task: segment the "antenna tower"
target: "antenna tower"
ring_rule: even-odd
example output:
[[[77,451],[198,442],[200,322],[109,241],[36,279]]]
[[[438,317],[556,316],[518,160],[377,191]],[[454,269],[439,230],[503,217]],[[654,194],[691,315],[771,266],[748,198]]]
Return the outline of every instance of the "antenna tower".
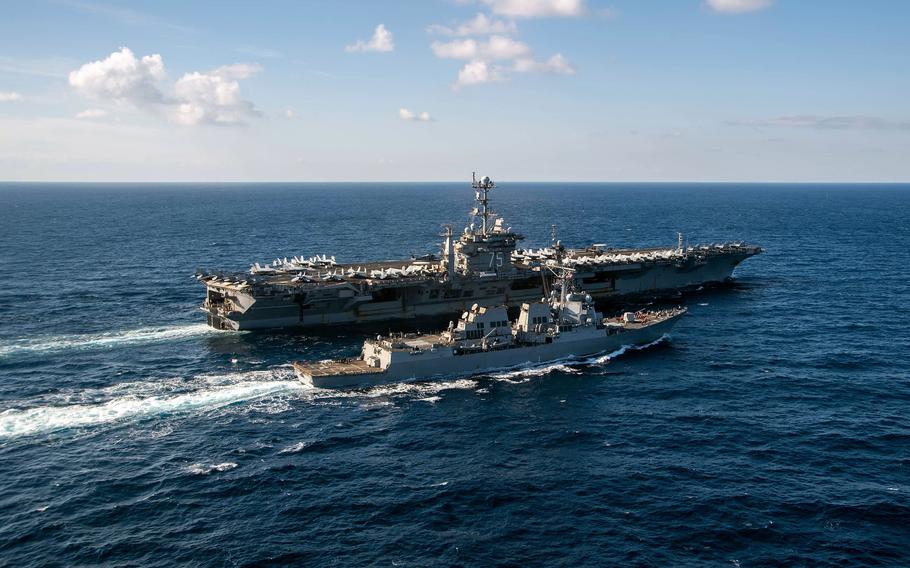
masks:
[[[495,187],[493,180],[487,176],[485,176],[478,180],[476,177],[476,172],[472,172],[472,186],[475,190],[475,200],[477,204],[472,212],[472,216],[480,216],[482,220],[482,225],[481,234],[485,237],[488,233],[490,218],[496,214],[489,207],[489,191]]]

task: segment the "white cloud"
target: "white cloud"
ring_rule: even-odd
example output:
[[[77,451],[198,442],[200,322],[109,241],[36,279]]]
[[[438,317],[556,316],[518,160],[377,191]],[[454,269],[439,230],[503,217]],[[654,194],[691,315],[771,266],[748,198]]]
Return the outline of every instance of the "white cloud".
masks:
[[[531,52],[529,47],[525,44],[507,37],[494,35],[490,37],[483,49],[483,54],[492,59],[511,59],[525,55]]]
[[[768,7],[772,4],[773,0],[705,0],[705,4],[711,9],[718,12],[727,13],[740,13],[760,10]]]
[[[76,119],[89,119],[87,120],[103,118],[108,115],[108,111],[101,109],[87,109],[77,113],[75,116]]]
[[[532,72],[549,73],[567,75],[574,75],[576,71],[575,67],[561,54],[555,54],[542,63],[531,58],[524,58],[515,60],[513,70],[517,72]]]
[[[350,52],[390,52],[394,50],[394,40],[392,32],[387,29],[383,24],[379,24],[375,29],[373,35],[369,41],[358,40],[354,43],[345,47],[345,51]]]
[[[435,56],[442,59],[453,59],[467,62],[459,71],[454,88],[470,85],[508,81],[512,73],[545,73],[567,75],[576,74],[576,69],[563,55],[558,53],[543,61],[536,60],[530,45],[508,36],[518,34],[518,28],[512,18],[526,18],[560,16],[579,16],[589,13],[587,0],[455,0],[465,4],[480,2],[486,5],[495,13],[508,19],[497,19],[482,13],[477,13],[474,18],[452,27],[437,25],[430,26],[427,31],[432,34],[445,35],[456,38],[448,41],[433,41],[430,46]]]
[[[529,55],[531,51],[527,44],[507,37],[494,35],[486,41],[477,41],[473,39],[455,40],[448,42],[435,42],[430,46],[435,55],[440,58],[489,61],[494,60],[507,60]]]
[[[173,95],[167,95],[158,86],[166,77],[163,59],[157,54],[137,58],[131,50],[124,47],[102,60],[85,64],[69,74],[69,83],[81,94],[91,99],[127,104],[153,112],[162,112],[175,122],[188,125],[205,124],[238,125],[259,114],[252,103],[241,98],[239,80],[250,78],[261,70],[260,65],[243,63],[222,66],[203,73],[195,72],[184,74],[173,86]],[[77,118],[97,118],[97,115],[86,114]]]
[[[515,22],[511,21],[493,19],[482,13],[478,13],[473,19],[462,23],[454,27],[449,27],[436,24],[430,26],[427,31],[434,34],[463,37],[472,35],[517,34],[518,30]]]
[[[399,108],[399,119],[406,121],[411,121],[428,122],[433,120],[429,113],[425,111],[419,113],[415,113],[405,108]]]
[[[574,17],[583,15],[587,13],[586,0],[481,0],[486,4],[497,14],[509,17],[524,18],[559,17]]]
[[[479,60],[469,62],[459,71],[457,80],[454,86],[457,87],[504,81],[505,79],[498,67],[492,66],[485,61]]]
[[[248,119],[259,115],[252,103],[241,98],[240,93],[240,86],[237,79],[244,79],[259,71],[259,67],[254,65],[238,64],[217,68],[205,73],[194,72],[186,74],[177,81],[174,87],[177,104],[173,118],[177,123],[190,125],[203,124],[237,125],[246,123]]]
[[[568,75],[575,74],[576,70],[562,54],[555,54],[545,61],[538,61],[534,59],[531,48],[526,44],[508,37],[495,35],[484,42],[471,38],[431,43],[431,49],[438,58],[464,60],[469,62],[460,70],[454,88],[458,87],[505,81],[509,79],[509,72],[527,73],[536,72]],[[511,66],[497,62],[507,62],[511,61]]]
[[[166,77],[162,57],[157,54],[137,58],[130,49],[123,47],[118,51],[113,53],[105,59],[85,64],[69,74],[69,84],[86,97],[101,100],[110,100],[120,103],[127,103],[141,107],[163,102],[164,96],[157,84]]]
[[[0,91],[0,102],[10,102],[21,101],[23,97],[19,93],[11,91]]]
[[[431,49],[438,58],[461,59],[469,59],[477,55],[478,49],[477,41],[473,39],[468,39],[464,40],[457,40],[449,42],[432,42]]]

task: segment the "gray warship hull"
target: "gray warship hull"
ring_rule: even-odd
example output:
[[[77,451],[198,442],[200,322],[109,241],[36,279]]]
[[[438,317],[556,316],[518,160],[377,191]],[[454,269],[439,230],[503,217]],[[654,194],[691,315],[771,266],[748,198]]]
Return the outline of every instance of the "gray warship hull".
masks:
[[[299,327],[308,328],[337,325],[354,325],[451,316],[462,312],[473,303],[516,307],[524,302],[537,300],[544,295],[540,274],[532,271],[522,271],[507,277],[479,276],[461,278],[456,286],[433,279],[392,281],[335,283],[310,286],[290,284],[261,291],[229,282],[208,282],[208,296],[202,308],[206,313],[209,325],[218,329],[237,330],[256,330]],[[684,289],[729,281],[739,263],[761,251],[757,247],[731,246],[709,249],[713,254],[701,256],[692,255],[669,262],[644,261],[595,267],[577,274],[576,281],[600,304],[646,294],[668,295]],[[624,254],[646,254],[652,248],[620,251]],[[394,261],[386,264],[400,266],[410,261]]]
[[[728,280],[739,263],[762,250],[758,247],[739,243],[684,246],[681,233],[675,249],[615,249],[596,244],[583,249],[566,249],[555,237],[555,226],[552,245],[535,251],[516,248],[523,235],[513,231],[489,206],[489,193],[496,185],[487,177],[472,182],[476,202],[471,214],[473,220],[458,237],[447,226],[439,259],[432,255],[422,260],[369,262],[364,264],[339,264],[324,255],[308,258],[278,259],[264,267],[256,263],[248,273],[197,271],[197,277],[208,289],[202,309],[207,313],[208,324],[218,329],[243,330],[351,325],[454,315],[475,303],[513,307],[547,296],[544,274],[550,266],[565,265],[573,270],[576,286],[583,288],[598,302],[645,294],[660,294]]]
[[[532,366],[573,357],[581,357],[615,351],[625,346],[645,345],[657,341],[671,331],[681,314],[652,325],[622,333],[610,335],[603,330],[596,334],[584,334],[584,338],[576,339],[568,337],[561,341],[550,343],[461,355],[453,355],[450,349],[427,351],[396,364],[384,371],[374,372],[354,359],[348,363],[327,362],[325,367],[315,364],[295,363],[295,369],[302,382],[318,388],[366,388],[391,383],[474,375],[492,371],[524,366]]]

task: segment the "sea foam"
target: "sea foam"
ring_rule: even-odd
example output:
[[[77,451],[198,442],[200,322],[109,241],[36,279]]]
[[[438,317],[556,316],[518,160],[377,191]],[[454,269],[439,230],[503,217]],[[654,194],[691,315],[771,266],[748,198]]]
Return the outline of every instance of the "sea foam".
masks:
[[[202,411],[293,393],[306,400],[341,398],[370,399],[404,396],[433,404],[440,400],[439,393],[449,390],[470,390],[478,388],[478,381],[467,378],[422,382],[406,382],[377,386],[366,390],[338,391],[308,387],[294,379],[288,365],[271,369],[234,373],[201,375],[193,378],[194,391],[175,393],[171,391],[175,386],[174,382],[122,383],[105,388],[100,392],[113,397],[103,402],[65,405],[45,405],[29,408],[13,408],[0,413],[0,439],[49,433],[61,430],[93,426],[131,419],[135,420],[164,415]],[[506,370],[488,374],[491,378],[505,380],[527,379],[559,371],[574,374],[581,373],[575,367],[581,365],[602,365],[631,350],[645,349],[665,341],[666,335],[653,342],[640,346],[624,346],[612,352],[583,359],[576,358],[549,362],[545,365]],[[288,409],[287,401],[279,401],[280,405],[262,407],[263,412],[282,412]]]
[[[478,385],[477,381],[465,378],[460,379],[428,381],[402,382],[380,385],[362,390],[338,391],[326,389],[313,389],[314,397],[323,398],[372,398],[401,396],[405,395],[418,399],[431,397],[444,390],[461,390],[474,389]]]
[[[46,336],[0,341],[0,358],[34,354],[43,354],[71,350],[95,350],[126,346],[181,340],[204,335],[224,333],[205,324],[192,324],[182,326],[152,327],[92,334]]]
[[[81,404],[62,406],[45,406],[23,409],[11,409],[0,413],[0,437],[14,437],[47,433],[59,430],[99,425],[129,419],[145,418],[168,414],[213,409],[301,388],[297,381],[254,381],[202,389],[172,396],[137,396],[131,395],[114,398],[106,402],[97,404]]]
[[[208,475],[215,472],[221,472],[228,471],[237,467],[238,464],[234,462],[224,462],[217,464],[207,464],[197,463],[190,466],[189,465],[188,472],[194,475]]]
[[[505,369],[499,372],[489,373],[486,375],[494,379],[515,382],[523,382],[533,377],[542,376],[556,372],[560,372],[568,374],[580,374],[579,366],[603,365],[621,356],[630,350],[643,350],[659,344],[667,340],[670,337],[666,334],[656,340],[647,344],[639,345],[625,345],[611,352],[603,354],[596,354],[592,356],[583,358],[572,356],[535,365],[528,365],[518,368]]]
[[[384,397],[406,396],[417,399],[430,399],[442,391],[454,389],[470,389],[477,386],[476,381],[465,379],[420,383],[399,383],[384,385],[361,391],[340,391],[311,388],[294,379],[289,366],[279,366],[271,369],[235,373],[198,375],[188,382],[177,379],[158,381],[119,383],[103,389],[67,395],[90,400],[103,397],[107,399],[76,404],[45,404],[28,408],[13,408],[0,413],[0,439],[43,434],[70,429],[88,427],[130,420],[139,420],[165,415],[208,411],[240,403],[252,403],[255,410],[265,413],[284,412],[290,408],[287,396],[305,402],[342,398],[374,400]],[[188,386],[193,390],[182,392],[173,390]]]

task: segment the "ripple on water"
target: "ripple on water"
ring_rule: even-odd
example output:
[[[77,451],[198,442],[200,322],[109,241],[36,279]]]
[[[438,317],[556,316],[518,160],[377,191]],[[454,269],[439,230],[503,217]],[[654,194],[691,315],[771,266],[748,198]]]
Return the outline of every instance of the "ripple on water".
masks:
[[[345,259],[400,258],[435,247],[439,224],[463,217],[463,185],[260,185],[140,187],[2,187],[3,250],[15,252],[0,299],[0,494],[3,503],[2,558],[9,565],[467,565],[779,565],[907,565],[910,367],[906,271],[910,246],[910,193],[906,187],[535,185],[515,182],[498,187],[497,210],[527,234],[526,247],[547,246],[554,223],[566,244],[671,245],[681,227],[696,240],[742,238],[762,244],[768,252],[737,267],[737,285],[703,290],[682,299],[692,309],[666,345],[612,355],[605,360],[561,361],[539,368],[506,369],[481,376],[343,392],[308,389],[294,380],[288,361],[356,355],[363,337],[358,330],[324,334],[212,332],[196,309],[203,291],[190,275],[197,264],[242,269],[271,255],[330,253]]]

